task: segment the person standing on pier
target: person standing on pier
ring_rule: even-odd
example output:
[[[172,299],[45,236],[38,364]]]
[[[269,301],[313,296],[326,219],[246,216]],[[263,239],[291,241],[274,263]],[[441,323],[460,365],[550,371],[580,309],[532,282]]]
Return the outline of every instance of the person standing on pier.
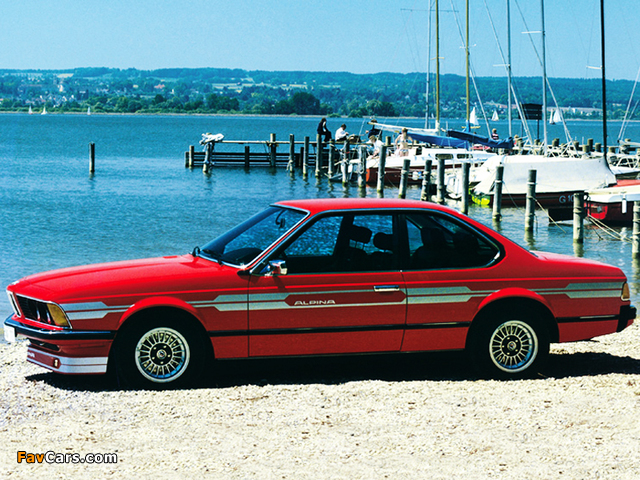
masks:
[[[396,155],[401,156],[408,156],[409,152],[409,144],[412,140],[408,133],[408,129],[406,128],[402,128],[401,134],[397,137],[395,141],[395,145]]]
[[[331,140],[331,131],[328,129],[326,124],[327,122],[326,118],[323,117],[318,125],[317,129],[317,133],[322,136],[324,141],[327,142]]]

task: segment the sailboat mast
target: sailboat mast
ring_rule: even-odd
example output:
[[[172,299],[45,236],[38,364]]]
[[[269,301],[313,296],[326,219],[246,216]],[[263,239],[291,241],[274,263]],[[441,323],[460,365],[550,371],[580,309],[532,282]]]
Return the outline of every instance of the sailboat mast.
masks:
[[[470,39],[469,30],[469,0],[466,0],[466,43],[465,47],[466,65],[466,115],[467,131],[470,131],[470,84],[469,80],[470,74],[469,46],[469,37]]]
[[[544,0],[541,0],[541,15],[542,37],[542,54],[543,76],[543,84],[542,88],[543,98],[543,153],[546,156],[548,143],[547,136],[547,81],[546,68],[545,25],[544,4]]]
[[[508,48],[507,55],[507,64],[508,86],[508,105],[507,109],[508,113],[508,129],[509,137],[513,137],[512,132],[512,80],[511,73],[512,75],[511,66],[511,33],[510,10],[510,0],[506,0],[507,22],[507,44]]]
[[[429,128],[430,102],[429,103],[430,83],[430,75],[431,53],[431,18],[432,4],[431,0],[429,1],[428,18],[428,47],[427,66],[426,85],[425,100],[426,98],[425,119],[425,129]]]
[[[605,32],[604,9],[604,0],[600,0],[601,40],[601,59],[602,81],[602,101],[603,123],[603,137],[604,159],[607,160],[607,121],[606,98],[606,88],[605,65]]]
[[[440,131],[440,66],[439,59],[440,61],[439,46],[439,0],[435,0],[436,29],[436,103],[436,120],[435,127],[438,132]]]

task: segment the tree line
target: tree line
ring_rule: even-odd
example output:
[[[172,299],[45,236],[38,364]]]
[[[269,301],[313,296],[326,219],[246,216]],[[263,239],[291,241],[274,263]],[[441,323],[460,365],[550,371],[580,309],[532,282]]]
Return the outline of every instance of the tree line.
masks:
[[[46,108],[51,112],[83,112],[89,108],[96,113],[186,113],[203,114],[220,113],[266,115],[313,115],[359,117],[373,116],[384,117],[424,117],[427,109],[434,113],[434,82],[427,82],[425,73],[399,74],[394,73],[356,74],[345,72],[273,72],[232,69],[168,69],[144,71],[134,69],[83,68],[62,71],[28,71],[0,70],[0,111],[26,111],[30,108]],[[568,117],[599,118],[602,106],[600,79],[559,79],[550,80],[556,98]],[[464,118],[466,110],[465,78],[457,75],[442,75],[440,81],[440,110],[442,118]],[[508,96],[506,79],[502,77],[476,78],[478,92],[473,91],[470,99],[473,106],[479,106],[481,100],[487,110],[505,110]],[[633,81],[607,81],[608,113],[611,118],[619,118],[624,115],[633,87]],[[513,81],[520,103],[541,103],[541,79],[533,77],[519,77]],[[639,118],[634,109],[631,118]]]

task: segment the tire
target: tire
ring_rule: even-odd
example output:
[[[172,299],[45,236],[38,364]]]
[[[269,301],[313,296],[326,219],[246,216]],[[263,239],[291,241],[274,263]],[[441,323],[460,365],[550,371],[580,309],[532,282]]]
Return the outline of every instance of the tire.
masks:
[[[473,333],[474,337],[470,339],[470,352],[472,361],[481,374],[500,379],[531,377],[536,374],[547,359],[549,351],[549,336],[547,331],[537,319],[524,314],[514,315],[503,315],[485,322]]]
[[[170,319],[160,318],[146,318],[135,323],[121,332],[122,337],[117,340],[115,360],[118,379],[126,386],[136,388],[165,389],[189,386],[202,372],[205,357],[206,345],[202,336],[184,317]]]

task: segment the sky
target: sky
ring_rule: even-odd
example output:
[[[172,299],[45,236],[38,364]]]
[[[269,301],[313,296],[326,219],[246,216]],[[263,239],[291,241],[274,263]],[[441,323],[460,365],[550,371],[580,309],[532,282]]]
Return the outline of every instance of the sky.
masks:
[[[0,12],[0,69],[65,69],[81,67],[135,68],[143,70],[204,67],[261,70],[345,71],[355,73],[399,72],[403,73],[435,71],[435,51],[434,0],[400,0],[346,0],[340,1],[266,0],[4,0]],[[600,0],[544,0],[547,75],[551,77],[600,78]],[[637,0],[607,0],[605,7],[606,41],[606,75],[608,79],[636,79],[640,64],[640,7]],[[474,76],[505,76],[505,70],[500,50],[507,50],[506,0],[470,0],[470,56]],[[511,0],[512,71],[514,76],[541,76],[542,69],[533,48],[542,49],[541,2],[536,0]],[[465,29],[465,0],[439,0],[440,20],[440,73],[465,74],[464,41],[458,31]]]

